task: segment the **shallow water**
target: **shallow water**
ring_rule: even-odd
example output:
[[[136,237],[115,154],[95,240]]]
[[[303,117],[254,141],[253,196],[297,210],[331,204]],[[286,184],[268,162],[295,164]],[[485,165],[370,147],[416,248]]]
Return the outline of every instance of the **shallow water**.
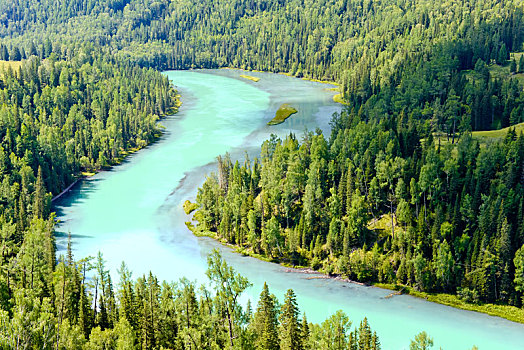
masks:
[[[260,145],[272,132],[282,137],[292,131],[300,138],[306,128],[312,130],[319,126],[327,136],[332,113],[341,109],[332,100],[333,92],[326,90],[331,86],[269,73],[246,73],[262,79],[257,83],[238,77],[244,72],[236,70],[206,70],[201,71],[170,71],[165,73],[174,83],[181,94],[183,104],[178,114],[163,121],[167,132],[158,142],[127,158],[124,163],[81,182],[55,204],[60,224],[57,229],[58,252],[63,254],[67,232],[72,234],[74,253],[77,259],[102,252],[115,282],[118,278],[117,270],[123,260],[137,277],[152,270],[159,278],[171,281],[183,277],[205,283],[206,256],[213,248],[220,248],[229,263],[255,285],[247,291],[244,301],[249,298],[255,303],[265,281],[281,301],[287,288],[294,288],[301,311],[306,312],[309,321],[320,322],[338,309],[344,309],[356,326],[365,315],[379,336],[383,349],[407,349],[413,336],[424,329],[435,339],[435,349],[469,349],[475,344],[481,349],[524,349],[524,326],[495,317],[455,309],[408,296],[385,297],[390,291],[332,280],[318,279],[282,267],[237,254],[208,238],[196,238],[186,228],[184,222],[189,220],[182,210],[182,201],[196,196],[196,190],[209,172],[216,170],[215,157],[229,151],[233,159],[244,160],[246,150],[252,160],[258,153]],[[289,103],[300,111],[278,126],[266,126],[282,103]]]

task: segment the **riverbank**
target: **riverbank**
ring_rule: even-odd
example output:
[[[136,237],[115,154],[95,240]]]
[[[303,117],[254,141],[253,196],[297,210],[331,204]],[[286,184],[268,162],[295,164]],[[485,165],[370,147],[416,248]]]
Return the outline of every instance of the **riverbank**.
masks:
[[[402,285],[379,283],[371,283],[369,284],[349,279],[340,275],[331,275],[311,268],[306,266],[293,266],[274,258],[269,258],[263,255],[255,253],[251,250],[240,246],[231,244],[217,237],[216,233],[211,231],[202,231],[198,229],[190,222],[185,222],[188,228],[196,237],[209,237],[232,249],[236,252],[245,256],[249,256],[264,261],[278,264],[287,268],[295,272],[316,275],[310,278],[331,279],[348,283],[353,283],[365,286],[375,287],[394,291],[387,298],[395,297],[397,295],[406,294],[432,302],[468,311],[473,311],[506,319],[513,322],[524,324],[524,310],[510,305],[488,304],[474,304],[465,302],[455,295],[443,293],[430,293],[417,291],[413,288],[408,286]],[[189,201],[185,201],[184,207],[191,205],[191,212],[186,212],[188,215],[196,209],[195,204]]]
[[[219,68],[220,69],[243,70],[243,71],[259,73],[270,73],[284,75],[290,77],[308,81],[336,86],[336,88],[330,88],[327,90],[337,92],[337,94],[333,95],[333,101],[343,105],[347,105],[347,103],[344,99],[344,95],[341,91],[341,84],[333,81],[316,79],[312,78],[304,77],[303,76],[299,77],[291,74],[287,72],[275,72],[245,69],[245,68],[223,67]],[[260,78],[243,75],[238,75],[242,78],[251,80],[255,82],[259,82]]]
[[[182,103],[180,100],[181,95],[177,93],[175,96],[175,101],[173,101],[173,106],[169,107],[165,114],[161,115],[157,123],[160,124],[159,132],[155,133],[152,141],[148,142],[144,145],[130,148],[126,150],[121,149],[118,156],[109,166],[96,169],[91,169],[88,171],[82,171],[75,175],[76,179],[62,191],[51,199],[51,203],[59,199],[64,195],[70,191],[77,183],[84,179],[92,176],[103,170],[107,170],[114,166],[121,164],[128,156],[156,142],[162,137],[163,133],[163,128],[160,121],[169,116],[171,116],[177,113]]]
[[[72,183],[68,186],[61,192],[57,195],[52,198],[51,201],[52,202],[59,199],[60,198],[65,194],[69,192],[70,189],[74,186],[81,180],[85,178],[85,177],[86,176],[82,175],[79,177]]]
[[[430,293],[417,291],[413,288],[408,286],[391,284],[377,283],[373,283],[373,286],[394,291],[402,291],[402,294],[407,294],[433,302],[463,310],[479,312],[493,316],[500,317],[518,323],[524,324],[524,310],[510,305],[488,304],[474,304],[463,301],[458,296],[444,293]]]

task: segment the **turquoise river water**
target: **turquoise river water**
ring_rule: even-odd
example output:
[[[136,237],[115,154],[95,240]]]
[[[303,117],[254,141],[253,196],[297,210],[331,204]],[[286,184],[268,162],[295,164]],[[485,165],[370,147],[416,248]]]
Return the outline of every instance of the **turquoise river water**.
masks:
[[[435,339],[435,349],[470,349],[475,344],[481,349],[524,349],[524,325],[478,313],[454,309],[405,295],[385,298],[391,291],[328,279],[318,279],[277,265],[242,256],[208,238],[195,238],[183,223],[189,219],[182,210],[183,200],[195,198],[198,187],[209,172],[216,170],[215,157],[229,151],[233,159],[243,160],[247,151],[252,160],[258,153],[260,145],[272,132],[282,137],[292,131],[300,138],[305,129],[314,130],[318,127],[328,134],[330,116],[341,108],[332,101],[333,94],[326,85],[269,73],[246,73],[262,79],[257,83],[238,77],[244,72],[236,70],[205,70],[201,71],[165,71],[181,94],[183,104],[178,114],[161,121],[167,131],[159,141],[127,158],[124,163],[81,182],[54,204],[58,217],[57,240],[58,254],[63,253],[68,232],[72,234],[74,255],[77,259],[102,252],[115,282],[119,279],[117,269],[124,260],[136,277],[152,271],[162,280],[173,281],[183,277],[205,283],[206,256],[212,249],[219,248],[229,263],[254,284],[245,294],[244,303],[249,297],[255,305],[265,280],[271,290],[281,301],[287,288],[294,288],[301,311],[305,311],[309,321],[320,322],[339,309],[345,310],[355,326],[366,316],[379,336],[383,349],[407,349],[411,338],[424,329]],[[300,111],[282,124],[270,127],[266,125],[282,103],[290,103]]]

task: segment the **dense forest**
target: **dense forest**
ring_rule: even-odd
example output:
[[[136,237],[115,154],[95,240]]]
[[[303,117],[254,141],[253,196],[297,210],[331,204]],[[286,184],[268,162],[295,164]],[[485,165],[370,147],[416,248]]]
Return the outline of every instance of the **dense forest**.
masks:
[[[73,182],[84,171],[93,171],[118,162],[129,150],[144,147],[161,133],[157,120],[176,107],[176,93],[167,79],[155,70],[122,64],[106,59],[95,50],[87,47],[70,60],[58,60],[53,52],[44,60],[33,55],[15,70],[8,63],[0,74],[0,218],[1,247],[0,298],[0,343],[2,348],[57,348],[66,349],[79,348],[84,338],[99,321],[87,321],[97,308],[95,299],[102,303],[103,296],[97,296],[98,281],[107,294],[110,290],[104,277],[97,278],[93,297],[85,279],[86,265],[74,262],[71,255],[57,263],[54,240],[54,215],[51,211],[51,198]]]
[[[407,284],[419,290],[457,293],[467,301],[502,302],[522,306],[524,289],[524,136],[511,131],[501,140],[482,145],[468,133],[463,133],[457,143],[442,143],[415,121],[398,117],[380,121],[363,120],[356,114],[345,112],[334,116],[332,133],[329,141],[320,133],[306,133],[300,143],[293,134],[282,140],[273,137],[262,145],[260,160],[233,163],[229,157],[220,157],[218,173],[210,175],[198,192],[196,217],[199,231],[213,231],[219,238],[275,260],[313,267],[331,274],[342,274],[357,281]]]
[[[389,0],[337,0],[303,1],[240,0],[229,2],[209,0],[199,2],[160,0],[71,1],[67,7],[51,1],[29,1],[25,4],[12,0],[0,4],[0,58],[16,60],[35,54],[45,59],[52,51],[60,57],[69,58],[83,41],[96,43],[109,55],[144,66],[166,69],[232,67],[289,73],[296,76],[335,81],[339,83],[351,107],[378,118],[402,113],[421,119],[435,118],[441,131],[453,134],[461,122],[470,124],[473,131],[509,126],[524,121],[524,111],[518,73],[524,72],[524,57],[509,54],[521,51],[524,34],[523,7],[520,1],[471,0],[458,2]],[[507,65],[507,74],[489,74],[491,68]]]
[[[255,312],[238,304],[237,297],[250,284],[227,267],[217,254],[210,257],[208,275],[215,285],[211,291],[186,280],[160,284],[153,274],[133,280],[124,265],[120,272],[121,281],[115,289],[102,258],[74,260],[72,254],[56,259],[51,199],[85,172],[91,172],[119,162],[129,151],[146,146],[162,132],[157,119],[176,110],[176,92],[158,70],[229,67],[289,73],[294,76],[339,82],[347,106],[342,114],[333,116],[331,137],[307,132],[299,142],[293,134],[283,140],[272,138],[263,144],[260,159],[242,164],[220,157],[218,174],[210,176],[198,194],[198,230],[214,232],[219,238],[275,260],[306,266],[366,282],[378,281],[414,286],[417,290],[455,293],[469,302],[488,301],[522,306],[524,290],[524,137],[514,132],[487,144],[472,137],[471,131],[496,129],[524,122],[523,7],[521,1],[467,0],[458,2],[419,0],[321,0],[313,1],[281,0],[190,1],[184,0],[72,0],[65,3],[47,0],[0,1],[0,61],[0,110],[0,230],[2,246],[0,277],[0,343],[2,348],[162,348],[379,349],[378,339],[365,320],[351,332],[348,316],[338,312],[320,325],[312,325],[300,314],[291,290],[281,306],[265,285]],[[433,342],[422,332],[411,344],[412,349],[426,348]]]
[[[152,349],[221,349],[226,348],[249,349],[337,349],[373,350],[380,349],[379,339],[365,318],[351,330],[352,324],[347,315],[340,311],[329,317],[320,325],[308,323],[305,315],[301,316],[294,292],[289,289],[281,305],[265,284],[255,311],[248,305],[244,308],[237,299],[251,283],[228,266],[217,251],[209,256],[207,275],[212,284],[212,290],[185,279],[172,283],[160,283],[153,274],[132,280],[130,272],[123,263],[120,269],[120,279],[117,288],[113,288],[111,276],[106,269],[101,254],[95,259],[74,260],[69,246],[67,257],[61,257],[56,267],[40,260],[45,256],[37,254],[35,278],[31,278],[31,287],[15,289],[10,300],[3,300],[0,312],[0,347],[7,349]],[[412,341],[413,346],[432,340],[423,332]],[[2,288],[3,294],[9,293],[4,282]],[[93,277],[86,279],[86,273]]]
[[[175,283],[160,283],[152,273],[133,280],[124,263],[120,270],[120,281],[115,289],[101,254],[95,259],[89,256],[75,262],[69,243],[66,256],[56,257],[54,239],[54,215],[51,211],[51,198],[76,179],[80,172],[96,170],[118,162],[128,150],[145,146],[161,133],[157,120],[176,107],[176,93],[166,78],[154,70],[103,59],[95,50],[84,49],[71,60],[58,60],[53,52],[44,61],[34,55],[14,71],[9,64],[0,76],[0,128],[2,142],[0,146],[1,182],[0,230],[2,246],[0,281],[0,348],[33,349],[131,349],[135,348],[212,349],[229,347],[247,349],[310,349],[319,348],[344,349],[349,346],[355,349],[380,349],[379,340],[365,319],[352,330],[349,317],[340,311],[319,325],[308,323],[305,316],[300,315],[293,290],[289,290],[282,306],[265,285],[255,312],[238,304],[238,297],[251,284],[233,271],[216,252],[209,257],[208,277],[215,285],[209,290],[185,279]]]

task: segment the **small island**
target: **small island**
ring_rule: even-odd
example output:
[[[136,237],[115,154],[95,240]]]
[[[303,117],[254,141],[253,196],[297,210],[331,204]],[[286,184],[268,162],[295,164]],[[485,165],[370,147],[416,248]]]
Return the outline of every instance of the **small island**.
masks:
[[[240,77],[246,79],[250,80],[254,82],[258,82],[260,79],[260,78],[252,76],[246,75],[240,75]]]
[[[278,110],[277,111],[274,118],[266,124],[271,125],[277,125],[282,123],[288,118],[292,115],[298,112],[297,109],[296,109],[288,104],[282,104]]]

